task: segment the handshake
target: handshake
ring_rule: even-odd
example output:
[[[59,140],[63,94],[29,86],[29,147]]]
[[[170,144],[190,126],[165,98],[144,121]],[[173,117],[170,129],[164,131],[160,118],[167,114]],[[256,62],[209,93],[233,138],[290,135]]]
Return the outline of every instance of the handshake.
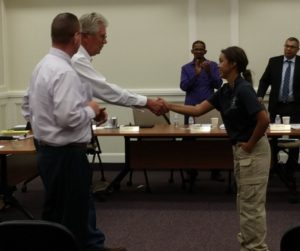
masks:
[[[169,112],[169,105],[165,100],[161,98],[157,98],[156,100],[148,98],[147,100],[146,107],[152,112],[156,115],[159,116],[164,114],[168,112]]]
[[[156,115],[159,116],[164,114],[168,112],[169,110],[169,105],[165,100],[161,98],[157,98],[156,100],[148,98],[145,107],[147,108]],[[96,124],[102,124],[106,122],[108,117],[108,115],[104,108],[99,106],[97,102],[95,101],[91,101],[87,104],[94,110],[96,116],[95,116],[94,120],[98,123]]]

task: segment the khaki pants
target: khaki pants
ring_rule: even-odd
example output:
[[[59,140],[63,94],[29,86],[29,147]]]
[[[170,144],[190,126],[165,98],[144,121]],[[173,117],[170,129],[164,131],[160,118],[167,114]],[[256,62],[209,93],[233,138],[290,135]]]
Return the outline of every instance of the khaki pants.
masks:
[[[256,144],[253,150],[250,154],[243,151],[241,147],[237,146],[233,146],[234,164],[234,170],[237,186],[237,196],[236,200],[238,213],[240,218],[240,232],[238,235],[238,239],[241,245],[241,251],[267,251],[268,248],[265,242],[267,229],[266,228],[266,213],[265,211],[266,195],[269,173],[271,156],[270,148],[268,140],[266,136],[263,136]]]

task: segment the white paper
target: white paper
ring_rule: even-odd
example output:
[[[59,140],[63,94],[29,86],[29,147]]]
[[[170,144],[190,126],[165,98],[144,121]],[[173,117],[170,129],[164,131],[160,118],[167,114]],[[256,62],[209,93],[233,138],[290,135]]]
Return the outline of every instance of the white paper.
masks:
[[[291,128],[294,129],[300,129],[300,124],[291,124]]]
[[[191,125],[190,126],[190,131],[193,132],[210,132],[211,130],[211,124],[193,124]]]

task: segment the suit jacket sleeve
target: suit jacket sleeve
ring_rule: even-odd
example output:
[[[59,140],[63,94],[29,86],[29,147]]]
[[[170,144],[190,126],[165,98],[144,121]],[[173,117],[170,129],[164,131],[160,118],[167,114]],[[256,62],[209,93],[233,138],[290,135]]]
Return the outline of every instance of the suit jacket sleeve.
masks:
[[[259,84],[257,92],[257,96],[260,97],[264,97],[269,86],[270,86],[271,82],[271,63],[270,61],[272,60],[269,60],[268,64],[259,82]]]

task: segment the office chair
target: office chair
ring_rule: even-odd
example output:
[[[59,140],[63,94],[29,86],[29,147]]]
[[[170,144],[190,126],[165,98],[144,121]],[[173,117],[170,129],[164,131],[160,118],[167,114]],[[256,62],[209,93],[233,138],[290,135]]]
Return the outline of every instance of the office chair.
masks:
[[[273,147],[274,155],[273,160],[275,165],[274,166],[274,170],[277,174],[281,180],[287,187],[288,188],[290,193],[290,197],[289,201],[292,203],[297,203],[298,201],[297,191],[297,187],[295,175],[295,172],[298,167],[298,157],[294,159],[289,159],[291,167],[287,168],[287,163],[284,164],[280,162],[279,154],[281,151],[287,154],[291,150],[300,147],[300,140],[298,139],[287,138],[289,139],[282,138],[278,138],[276,142],[274,139],[271,143]]]
[[[98,167],[101,172],[101,181],[106,181],[104,173],[104,168],[100,155],[102,152],[101,150],[99,141],[97,136],[93,133],[92,135],[92,139],[90,143],[88,145],[87,150],[87,154],[93,155],[92,156],[92,162],[90,163],[95,163],[96,158],[97,156],[98,162]]]
[[[11,221],[0,222],[0,251],[14,251],[18,250],[29,251],[79,251],[74,235],[70,232],[67,228],[60,224],[52,222],[37,220],[15,220]]]
[[[288,230],[289,231],[285,232],[281,239],[280,246],[280,251],[299,251],[300,249],[300,226],[298,226]]]

